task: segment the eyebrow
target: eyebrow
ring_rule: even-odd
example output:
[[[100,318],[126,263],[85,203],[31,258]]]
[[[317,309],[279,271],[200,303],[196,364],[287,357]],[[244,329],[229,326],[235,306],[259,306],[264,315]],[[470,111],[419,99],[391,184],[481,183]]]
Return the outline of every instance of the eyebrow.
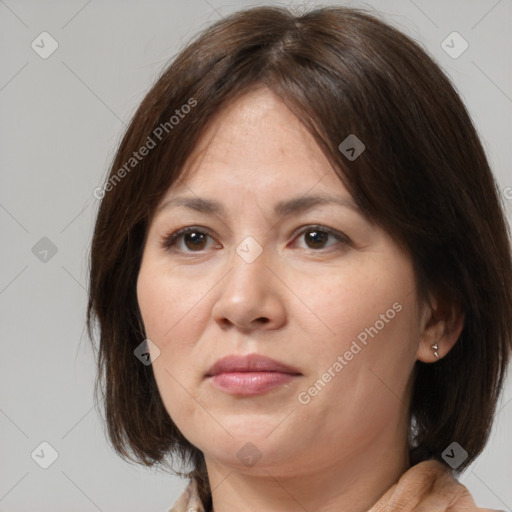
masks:
[[[351,198],[347,198],[325,195],[315,195],[313,196],[303,196],[281,201],[274,206],[274,215],[281,217],[288,217],[292,215],[303,213],[319,206],[335,204],[352,209],[357,213],[361,215],[361,211]],[[177,196],[166,201],[159,207],[158,211],[181,206],[199,212],[219,216],[225,216],[226,212],[225,207],[218,201],[213,199],[182,196]]]

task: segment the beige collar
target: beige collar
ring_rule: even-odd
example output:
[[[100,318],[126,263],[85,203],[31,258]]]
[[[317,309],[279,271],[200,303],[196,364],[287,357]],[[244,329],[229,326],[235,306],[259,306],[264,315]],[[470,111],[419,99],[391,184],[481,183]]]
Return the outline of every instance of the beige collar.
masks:
[[[403,474],[397,483],[390,487],[374,505],[367,512],[421,512],[425,511],[432,512],[496,512],[489,509],[478,508],[466,487],[458,482],[452,475],[451,471],[446,466],[435,460],[428,460],[420,463],[412,467]],[[186,488],[169,512],[206,512],[199,498],[196,481],[192,479]]]

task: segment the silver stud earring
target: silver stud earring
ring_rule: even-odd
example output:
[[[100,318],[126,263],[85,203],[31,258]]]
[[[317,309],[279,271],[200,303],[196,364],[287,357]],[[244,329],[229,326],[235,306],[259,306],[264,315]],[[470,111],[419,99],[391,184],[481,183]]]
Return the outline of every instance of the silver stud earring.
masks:
[[[437,359],[439,359],[438,348],[438,342],[437,342],[433,345],[432,346],[433,351],[434,349],[434,354]]]

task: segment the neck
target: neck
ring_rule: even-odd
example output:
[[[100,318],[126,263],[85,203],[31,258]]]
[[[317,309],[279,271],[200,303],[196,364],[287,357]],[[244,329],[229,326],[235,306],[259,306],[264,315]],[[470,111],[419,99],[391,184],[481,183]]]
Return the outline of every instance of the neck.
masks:
[[[292,510],[315,510],[315,512],[363,512],[368,510],[398,479],[409,467],[409,451],[405,442],[400,449],[395,446],[387,450],[367,450],[355,459],[340,461],[336,464],[309,472],[307,467],[299,474],[287,475],[273,468],[260,468],[257,474],[237,471],[206,457],[207,468],[212,490],[213,512],[233,512],[242,510],[247,512],[265,510],[275,512],[288,512]]]

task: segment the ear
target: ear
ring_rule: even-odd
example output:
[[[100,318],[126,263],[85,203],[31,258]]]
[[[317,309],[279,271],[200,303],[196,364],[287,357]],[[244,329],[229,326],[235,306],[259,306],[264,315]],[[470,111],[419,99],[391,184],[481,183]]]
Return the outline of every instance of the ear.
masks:
[[[417,352],[417,359],[426,363],[432,363],[437,361],[446,355],[453,347],[459,338],[463,329],[465,316],[461,309],[460,305],[446,302],[438,299],[431,299],[430,305],[425,303],[420,318],[420,333],[419,344]],[[435,356],[436,351],[439,357]]]

